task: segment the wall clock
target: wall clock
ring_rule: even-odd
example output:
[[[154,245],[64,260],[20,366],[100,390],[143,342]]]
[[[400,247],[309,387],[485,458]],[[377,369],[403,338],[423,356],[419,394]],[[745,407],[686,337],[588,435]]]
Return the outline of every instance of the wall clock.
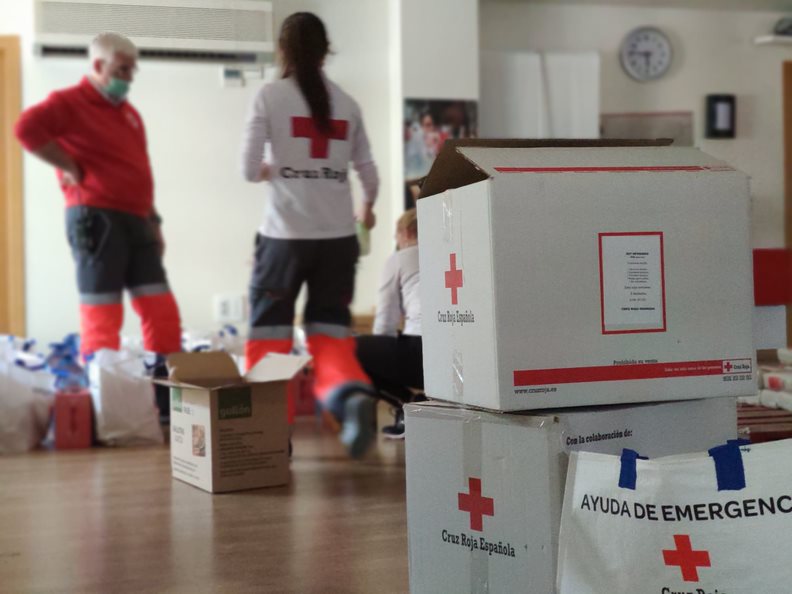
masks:
[[[641,27],[632,31],[625,37],[620,49],[620,58],[622,66],[626,73],[635,80],[642,81],[656,80],[668,72],[672,59],[672,48],[669,40],[665,33],[655,27]]]

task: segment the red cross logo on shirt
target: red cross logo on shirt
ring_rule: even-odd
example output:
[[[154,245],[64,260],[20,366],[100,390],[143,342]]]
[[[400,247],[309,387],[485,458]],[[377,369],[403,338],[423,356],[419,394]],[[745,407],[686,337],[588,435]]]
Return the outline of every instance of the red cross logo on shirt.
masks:
[[[330,140],[346,140],[348,133],[348,120],[330,120],[332,130],[330,136],[318,130],[313,119],[309,117],[291,117],[293,138],[306,138],[310,139],[310,157],[314,159],[327,159],[329,155],[329,146]]]
[[[463,281],[462,270],[456,268],[456,254],[452,253],[450,256],[450,270],[445,272],[445,287],[451,289],[451,300],[453,305],[458,305],[458,289],[463,287]]]
[[[483,515],[494,516],[494,498],[482,497],[481,492],[481,479],[469,477],[468,481],[470,494],[458,492],[458,510],[470,513],[470,529],[476,531],[483,532]]]
[[[703,550],[697,551],[693,550],[689,535],[674,535],[674,539],[676,550],[662,550],[665,565],[670,566],[678,566],[682,574],[682,579],[686,582],[698,582],[699,578],[697,569],[700,567],[711,567],[709,552]]]

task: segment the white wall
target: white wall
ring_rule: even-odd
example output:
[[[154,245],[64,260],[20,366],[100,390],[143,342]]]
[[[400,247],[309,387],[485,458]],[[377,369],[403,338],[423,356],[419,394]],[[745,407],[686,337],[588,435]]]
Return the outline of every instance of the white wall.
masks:
[[[156,203],[165,221],[166,267],[187,328],[206,332],[217,327],[212,318],[212,296],[217,293],[246,293],[253,253],[253,238],[264,208],[263,187],[243,182],[239,170],[240,138],[247,109],[258,82],[246,88],[221,88],[219,65],[179,64],[143,61],[131,93],[131,101],[140,110],[146,124],[156,187]],[[335,53],[328,61],[327,73],[359,101],[383,181],[378,212],[389,213],[390,157],[388,42],[388,15],[383,3],[369,0],[275,0],[275,26],[295,10],[312,10],[326,22]],[[62,198],[51,169],[33,158],[25,157],[27,313],[28,333],[42,341],[50,341],[78,328],[78,301],[73,268],[64,234]],[[84,60],[34,58],[27,42],[24,49],[24,104],[29,105],[45,98],[51,90],[76,83],[86,69]],[[368,313],[373,309],[381,266],[393,246],[391,223],[385,215],[385,222],[374,230],[371,255],[361,260],[354,311]],[[12,33],[30,30],[31,0],[0,0],[0,26]],[[127,307],[124,334],[139,335],[138,319]]]
[[[600,55],[595,52],[563,52],[491,51],[483,50],[481,54],[481,95],[479,109],[479,131],[483,138],[599,138],[600,98]]]
[[[754,199],[753,237],[755,246],[783,246],[783,190],[782,61],[792,59],[789,47],[758,47],[753,45],[753,37],[768,33],[781,14],[770,13],[591,6],[484,2],[481,6],[481,48],[492,50],[578,51],[595,50],[602,55],[602,89],[601,104],[603,113],[615,112],[692,110],[694,114],[696,144],[705,151],[751,174]],[[656,25],[670,34],[675,54],[671,72],[659,81],[643,84],[630,80],[622,71],[618,59],[618,47],[627,32],[640,25]],[[732,93],[738,95],[737,139],[716,141],[704,139],[704,96],[710,93]]]
[[[403,210],[404,178],[403,145],[404,99],[453,99],[479,101],[479,0],[390,0],[391,24],[391,77],[394,101],[391,105],[391,134],[394,140],[394,152],[391,157],[391,168],[395,175],[390,185],[394,200],[391,205],[392,227]]]
[[[32,8],[32,4],[33,0],[0,0],[0,35],[19,35],[27,32],[32,31],[32,21],[33,17]]]
[[[478,100],[479,88],[478,4],[478,0],[401,0],[402,78],[403,96],[409,98]]]

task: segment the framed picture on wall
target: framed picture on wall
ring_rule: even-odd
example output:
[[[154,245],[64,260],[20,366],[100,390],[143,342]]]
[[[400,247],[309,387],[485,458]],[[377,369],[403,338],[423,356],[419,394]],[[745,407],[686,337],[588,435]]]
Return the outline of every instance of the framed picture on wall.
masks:
[[[419,99],[406,99],[404,107],[404,152],[405,184],[405,209],[415,206],[415,201],[420,189],[420,182],[428,173],[436,156],[447,139],[474,138],[478,136],[478,106],[476,101]]]

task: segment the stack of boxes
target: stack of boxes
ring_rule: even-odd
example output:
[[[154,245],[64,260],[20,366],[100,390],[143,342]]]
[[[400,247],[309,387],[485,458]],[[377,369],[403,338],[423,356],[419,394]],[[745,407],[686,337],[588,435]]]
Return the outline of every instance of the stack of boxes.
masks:
[[[703,450],[736,437],[735,396],[756,393],[749,199],[748,176],[696,150],[645,142],[577,142],[466,141],[446,144],[426,182],[418,206],[425,389],[434,402],[406,407],[407,487],[411,588],[413,592],[553,592],[557,541],[568,451],[581,450],[618,454],[625,447],[651,457]]]

